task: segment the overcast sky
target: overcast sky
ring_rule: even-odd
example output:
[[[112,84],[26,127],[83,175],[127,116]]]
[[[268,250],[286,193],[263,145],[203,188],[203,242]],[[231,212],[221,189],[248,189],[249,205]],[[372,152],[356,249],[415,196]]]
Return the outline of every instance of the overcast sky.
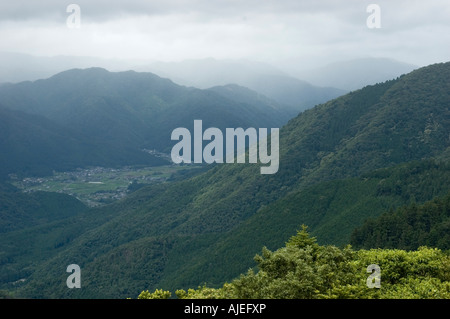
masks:
[[[421,66],[437,62],[450,61],[450,0],[415,1],[411,0],[230,0],[165,0],[90,1],[74,0],[10,1],[0,0],[0,51],[17,52],[43,56],[68,55],[105,57],[110,58],[173,61],[211,57],[219,59],[236,59],[243,58],[269,62],[276,65],[302,61],[307,65],[319,64],[361,57],[387,57]],[[68,28],[67,19],[71,14],[65,11],[71,2],[80,6],[80,28]],[[366,12],[369,4],[379,4],[381,28],[368,28],[366,20],[374,12]]]

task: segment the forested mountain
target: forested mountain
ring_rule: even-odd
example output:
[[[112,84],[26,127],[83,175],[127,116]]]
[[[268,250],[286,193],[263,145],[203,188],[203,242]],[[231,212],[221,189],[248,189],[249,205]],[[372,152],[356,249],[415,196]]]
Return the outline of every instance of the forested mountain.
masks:
[[[202,119],[205,126],[213,126],[223,129],[227,127],[280,127],[290,118],[289,114],[267,98],[263,99],[254,94],[247,94],[244,101],[216,92],[218,90],[203,90],[183,87],[150,73],[124,72],[113,73],[100,68],[76,69],[63,72],[44,80],[23,82],[16,84],[6,84],[0,87],[1,134],[0,151],[4,155],[0,160],[2,176],[10,173],[47,174],[53,170],[64,170],[91,165],[110,166],[139,164],[144,165],[159,165],[167,162],[141,151],[145,148],[169,152],[174,143],[171,139],[171,132],[178,127],[192,128],[194,119]]]
[[[143,290],[196,287],[203,282],[218,286],[252,267],[251,258],[264,246],[274,249],[282,246],[301,224],[307,224],[319,243],[345,244],[349,242],[352,231],[363,224],[367,218],[380,216],[383,212],[414,202],[419,204],[447,194],[450,188],[449,168],[450,142],[450,63],[441,63],[422,68],[399,78],[361,89],[303,112],[280,129],[280,170],[274,175],[260,175],[259,164],[219,164],[200,175],[185,180],[141,188],[124,200],[104,207],[92,209],[61,221],[28,229],[26,238],[21,232],[7,232],[0,240],[9,244],[0,269],[11,281],[2,283],[3,289],[13,289],[11,282],[26,278],[17,291],[19,296],[52,298],[65,297],[103,297],[114,298],[133,297]],[[75,290],[65,288],[65,267],[72,263],[80,264],[83,272],[83,288]],[[48,256],[29,268],[27,273],[12,273],[7,264],[13,262],[19,268],[26,254]],[[46,242],[41,246],[26,246],[30,242]]]

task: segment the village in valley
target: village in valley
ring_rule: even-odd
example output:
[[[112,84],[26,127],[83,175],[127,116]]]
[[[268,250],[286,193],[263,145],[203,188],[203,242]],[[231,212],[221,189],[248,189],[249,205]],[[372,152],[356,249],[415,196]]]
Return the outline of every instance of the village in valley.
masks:
[[[169,180],[173,175],[182,170],[196,168],[194,166],[166,165],[168,166],[148,167],[137,168],[133,167],[109,168],[102,167],[80,168],[73,171],[63,172],[54,172],[52,176],[42,177],[34,177],[18,178],[15,176],[10,176],[13,184],[24,192],[43,191],[64,193],[75,197],[90,207],[94,207],[104,205],[123,198],[129,193],[149,184],[165,182]]]

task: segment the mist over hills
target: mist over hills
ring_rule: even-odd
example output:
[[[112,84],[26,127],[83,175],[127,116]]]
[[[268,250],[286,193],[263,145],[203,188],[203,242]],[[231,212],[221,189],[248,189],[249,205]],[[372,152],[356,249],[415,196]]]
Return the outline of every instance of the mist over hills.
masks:
[[[343,90],[350,91],[359,89],[367,85],[371,85],[391,79],[410,72],[420,67],[418,66],[386,58],[362,58],[351,60],[331,63],[317,68],[311,69],[293,70],[292,73],[297,77],[305,80],[316,86],[332,86]]]
[[[237,84],[254,90],[280,103],[291,106],[296,110],[302,111],[353,90],[389,80],[410,72],[419,67],[417,66],[386,58],[363,58],[337,62],[309,70],[307,61],[303,61],[287,66],[276,68],[268,64],[242,60],[218,60],[212,59],[190,60],[178,62],[155,62],[146,66],[139,66],[143,70],[148,70],[170,78],[180,84],[202,88],[207,88],[218,85]]]
[[[133,70],[140,72],[150,72],[171,80],[180,85],[205,89],[215,86],[234,84],[247,87],[269,97],[289,110],[291,118],[303,110],[343,94],[345,90],[317,87],[289,75],[268,64],[242,60],[217,60],[213,59],[191,60],[170,63],[162,62],[127,61],[86,57],[67,57],[63,56],[49,57],[37,57],[29,55],[5,52],[0,52],[0,59],[5,62],[0,69],[0,83],[12,82],[33,81],[43,79],[65,71],[69,69],[99,67],[115,72]]]
[[[243,60],[228,60],[203,59],[201,60],[188,60],[180,62],[158,62],[142,67],[145,70],[151,70],[156,73],[170,78],[180,84],[202,88],[209,88],[215,86],[221,86],[231,84],[236,84],[258,92],[283,105],[290,108],[293,116],[304,110],[329,100],[345,93],[345,90],[336,89],[332,87],[317,87],[303,80],[298,79],[267,64]]]
[[[280,127],[291,117],[291,113],[274,102],[244,88],[233,87],[204,90],[177,85],[168,79],[163,79],[152,73],[139,73],[134,71],[110,72],[101,68],[67,70],[47,79],[10,84],[6,84],[0,87],[0,99],[4,115],[1,120],[5,122],[1,150],[6,156],[2,158],[4,175],[8,172],[47,173],[53,169],[60,170],[91,165],[108,166],[140,164],[145,165],[160,165],[168,162],[141,151],[144,149],[155,149],[168,153],[174,143],[170,137],[173,130],[178,127],[187,127],[192,129],[194,120],[201,118],[205,126],[216,127],[223,129],[227,127]],[[26,148],[27,143],[32,145]]]
[[[319,68],[307,69],[308,61],[303,61],[289,66],[275,67],[266,63],[244,60],[221,60],[211,59],[188,60],[177,62],[154,62],[130,60],[120,60],[70,56],[40,57],[24,54],[8,52],[0,52],[0,59],[5,62],[0,68],[0,83],[12,82],[31,81],[47,78],[69,69],[82,68],[101,67],[113,72],[133,70],[140,72],[150,72],[169,79],[178,84],[202,89],[233,84],[249,88],[289,108],[291,117],[302,111],[341,95],[347,92],[388,80],[409,72],[419,67],[386,58],[366,58],[337,62]]]
[[[78,68],[85,69],[83,68],[100,67],[105,68],[111,71],[122,71],[132,69],[129,64],[121,60],[107,59],[94,57],[72,56],[37,56],[29,54],[14,52],[10,52],[0,51],[0,59],[2,62],[0,69],[0,83],[16,83],[26,81],[34,81],[48,78],[56,74],[71,69]]]
[[[0,287],[12,289],[11,282],[27,278],[17,291],[19,295],[40,298],[120,298],[136,296],[142,290],[160,288],[169,289],[195,287],[205,282],[214,285],[219,285],[252,267],[251,258],[264,246],[279,247],[305,222],[320,242],[343,245],[349,242],[353,230],[363,224],[368,217],[375,218],[387,210],[414,202],[426,202],[437,196],[444,196],[450,190],[448,161],[450,152],[450,63],[440,63],[419,69],[400,77],[355,91],[307,110],[290,120],[280,129],[280,170],[274,175],[261,175],[257,164],[226,164],[214,166],[204,173],[188,179],[141,188],[123,200],[104,207],[92,209],[50,224],[28,229],[26,233],[11,231],[2,236],[2,244],[7,243],[0,265],[4,279]],[[255,100],[255,93],[231,86],[202,90],[169,86],[174,90],[181,90],[189,98],[216,99],[230,94],[249,107]],[[74,261],[83,268],[83,289],[70,290],[65,287],[65,267]],[[29,245],[30,241],[46,245]]]

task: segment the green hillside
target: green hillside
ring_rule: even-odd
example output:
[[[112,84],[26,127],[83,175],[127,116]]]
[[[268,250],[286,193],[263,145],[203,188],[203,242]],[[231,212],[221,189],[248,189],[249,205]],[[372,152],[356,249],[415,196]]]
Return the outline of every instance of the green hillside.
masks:
[[[388,169],[382,169],[358,177],[322,182],[310,187],[299,189],[266,206],[262,207],[253,215],[218,239],[210,235],[198,236],[174,249],[168,260],[166,269],[172,269],[173,275],[162,278],[160,287],[172,290],[180,288],[193,287],[198,283],[206,282],[211,286],[215,287],[230,278],[230,274],[237,276],[252,266],[252,257],[259,252],[262,246],[277,250],[303,224],[308,225],[310,231],[317,239],[319,243],[341,246],[348,244],[353,230],[367,219],[412,202],[420,203],[446,194],[450,188],[450,164],[437,164],[433,162],[425,161],[401,165]],[[193,251],[187,254],[189,262],[184,262],[186,251]],[[203,248],[203,241],[210,241],[207,246]],[[196,245],[203,249],[193,250]]]
[[[1,240],[0,263],[2,271],[0,275],[0,282],[13,283],[27,277],[34,272],[35,264],[50,257],[43,250],[51,251],[51,255],[71,237],[69,232],[50,232],[41,237],[42,241],[35,241],[33,236],[29,237],[33,230],[41,231],[44,225],[46,230],[52,230],[48,226],[74,217],[88,210],[86,206],[76,199],[68,195],[56,193],[44,192],[23,193],[11,185],[7,184],[0,184],[0,236]]]
[[[45,224],[53,221],[70,217],[88,208],[75,198],[64,194],[45,192],[35,192],[27,194],[22,192],[9,184],[0,184],[0,233],[5,233],[41,224]]]
[[[50,298],[115,298],[134,297],[143,290],[158,288],[168,289],[196,287],[203,282],[218,286],[246,271],[251,265],[251,258],[264,246],[274,249],[282,246],[301,224],[307,224],[319,243],[345,244],[350,241],[351,233],[368,218],[413,202],[422,203],[449,192],[450,102],[450,63],[441,63],[420,69],[394,80],[367,87],[307,110],[288,122],[280,131],[280,170],[274,175],[260,175],[259,164],[222,164],[189,179],[141,188],[122,201],[35,229],[27,234],[27,240],[44,241],[54,233],[70,233],[71,237],[55,250],[44,246],[43,251],[50,257],[35,264],[33,273],[17,288],[20,296]],[[65,267],[72,263],[79,264],[83,272],[83,289],[67,289]],[[3,282],[2,289],[11,289],[11,284]],[[21,237],[16,231],[7,235]]]

